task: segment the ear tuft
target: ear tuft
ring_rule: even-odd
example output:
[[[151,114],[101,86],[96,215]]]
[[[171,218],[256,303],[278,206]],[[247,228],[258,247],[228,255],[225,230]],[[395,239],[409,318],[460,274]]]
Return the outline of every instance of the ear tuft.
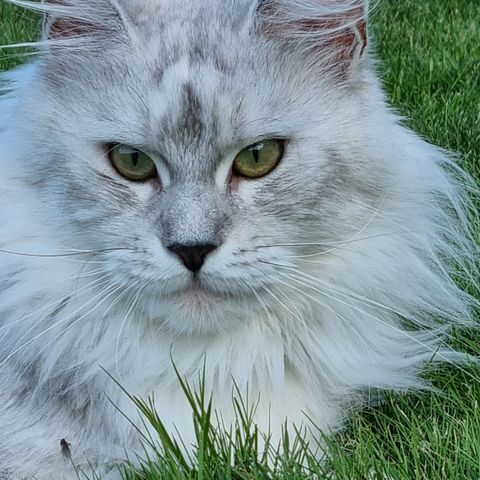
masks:
[[[91,1],[79,0],[44,0],[42,3],[42,10],[44,13],[44,38],[51,40],[59,40],[77,37],[85,38],[105,35],[114,31],[113,27],[117,25],[118,16],[110,2],[105,0],[95,0]]]
[[[259,30],[265,35],[281,39],[290,43],[294,42],[301,43],[303,49],[313,50],[338,63],[352,62],[356,58],[362,57],[368,44],[367,29],[367,19],[368,5],[366,0],[262,0],[258,6]]]
[[[46,38],[51,39],[63,39],[71,37],[80,37],[91,36],[95,29],[90,25],[81,21],[69,18],[51,18],[47,14],[44,23],[44,33]]]
[[[65,3],[60,0],[43,0],[44,12],[43,32],[46,39],[59,39],[84,35],[89,31],[88,26],[86,23],[74,18],[73,9],[68,7]]]

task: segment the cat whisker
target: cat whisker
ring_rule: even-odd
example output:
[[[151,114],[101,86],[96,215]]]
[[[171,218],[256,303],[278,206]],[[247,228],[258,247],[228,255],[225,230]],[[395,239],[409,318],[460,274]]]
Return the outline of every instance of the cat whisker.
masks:
[[[347,240],[332,241],[314,242],[302,242],[282,243],[266,245],[256,245],[256,248],[265,248],[288,247],[326,247],[335,246],[360,242],[377,238],[388,237],[399,234],[399,232],[387,232],[359,238],[354,238]]]
[[[35,343],[36,340],[42,337],[47,333],[60,325],[71,318],[74,315],[70,315],[64,319],[62,319],[45,329],[41,332],[32,338],[26,341],[18,347],[19,342],[26,338],[28,334],[32,331],[33,327],[40,325],[49,315],[47,315],[34,324],[34,326],[27,331],[20,339],[17,343],[17,347],[13,346],[14,350],[0,363],[0,369],[17,353],[21,352],[26,347]],[[107,282],[100,284],[94,287],[107,285]],[[40,352],[40,353],[46,350],[46,347]],[[18,361],[19,363],[21,359],[19,357]],[[96,298],[100,295],[98,295],[94,298]],[[46,344],[49,345],[50,343]],[[34,357],[37,358],[38,356]]]
[[[409,230],[405,229],[405,226],[391,218],[385,215],[378,210],[376,210],[374,206],[369,205],[357,198],[354,201],[359,207],[370,212],[375,213],[376,217],[386,221],[388,223],[396,227],[398,227],[400,232],[410,233],[415,235],[416,232]]]
[[[326,288],[333,289],[338,294],[344,297],[352,299],[368,307],[378,311],[391,313],[399,317],[416,325],[428,328],[430,325],[426,322],[422,321],[422,315],[414,318],[407,312],[401,312],[382,303],[369,298],[347,289],[337,286],[330,282],[328,283],[315,278],[305,273],[297,270],[296,274],[299,275],[298,279],[308,280],[313,282],[315,285],[321,283]],[[443,332],[443,334],[449,336],[448,330]],[[480,302],[478,304],[480,307]]]
[[[135,242],[138,242],[140,238],[139,236],[132,236],[123,234],[113,231],[109,230],[108,235],[111,236],[119,238],[124,238],[128,240],[131,240]],[[104,230],[98,228],[96,229],[91,229],[92,232],[104,233]]]
[[[405,317],[405,314],[397,311],[377,301],[375,301],[369,298],[351,291],[340,288],[331,283],[327,283],[301,271],[293,269],[294,273],[298,275],[297,279],[309,280],[316,284],[319,283],[328,288],[332,288],[333,289],[340,294],[353,297],[357,300],[361,301],[368,302],[368,306],[379,309],[379,310],[386,311],[393,313],[402,317]],[[292,275],[291,273],[288,275]]]
[[[132,290],[140,284],[140,286],[137,290],[135,297],[125,314],[124,318],[121,323],[117,337],[115,349],[115,364],[117,372],[120,379],[121,376],[118,358],[120,342],[123,329],[128,319],[128,324],[134,316],[134,315],[140,296],[145,284],[139,280],[136,284],[131,286],[128,290]]]
[[[271,291],[268,287],[264,286],[263,289],[275,300],[300,323],[305,329],[309,331],[309,333],[313,333],[306,323],[304,319],[301,315],[297,308],[294,305],[295,312],[286,305],[285,304],[280,298]],[[284,294],[284,298],[288,299],[288,297]]]
[[[272,312],[268,307],[268,306],[265,301],[262,297],[248,282],[241,280],[243,284],[248,290],[252,292],[253,296],[257,299],[257,301],[262,309],[265,313],[268,319],[272,320],[272,315],[273,315],[278,319],[277,315]]]
[[[437,356],[440,360],[450,364],[455,365],[471,378],[477,381],[480,380],[468,371],[460,367],[457,362],[454,361],[446,355],[442,353],[439,349],[435,349],[426,343],[420,340],[412,333],[406,330],[403,330],[385,321],[353,304],[320,290],[312,285],[288,275],[282,274],[297,283],[309,289],[334,301],[347,306],[373,319],[381,324],[406,337],[425,349],[426,349],[432,353],[432,360]],[[424,331],[417,332],[420,334],[425,334],[443,344],[445,343],[443,338],[430,331]],[[315,302],[323,306],[316,297],[309,295],[303,292],[309,298]],[[467,354],[461,356],[467,361],[468,356]],[[300,289],[297,291],[302,292]]]
[[[297,269],[289,269],[294,272],[287,275],[297,275],[297,279],[305,281],[309,280],[315,285],[320,284],[324,287],[332,289],[337,293],[348,298],[352,298],[370,308],[377,310],[394,314],[402,318],[413,321],[418,325],[418,320],[414,320],[409,317],[407,312],[401,312],[390,307],[382,303],[347,289],[337,286],[330,282],[326,282],[319,279]]]
[[[79,256],[105,253],[115,251],[130,250],[134,250],[136,249],[125,247],[120,247],[116,248],[108,248],[97,250],[88,250],[68,253],[58,254],[36,254],[21,252],[11,251],[13,250],[0,249],[0,253],[13,255],[25,257],[42,258],[60,258],[77,257]]]
[[[33,363],[47,350],[49,346],[53,344],[61,337],[65,334],[82,320],[86,318],[105,302],[109,298],[124,287],[121,285],[116,285],[111,283],[100,292],[95,298],[103,297],[95,306],[88,311],[77,318],[72,322],[64,328],[41,349],[33,358],[29,363]],[[70,316],[58,322],[56,326],[59,326],[63,323],[65,323],[72,317]],[[43,335],[48,332],[45,331],[41,333]],[[84,305],[88,305],[89,301]]]
[[[294,265],[292,264],[287,265],[265,260],[258,259],[256,260],[260,263],[269,265],[277,267],[286,268],[294,268]]]
[[[366,231],[373,221],[380,213],[380,209],[382,206],[384,202],[386,197],[386,192],[378,204],[373,211],[372,214],[365,224],[348,240],[348,242],[353,241],[358,237],[365,231]]]
[[[331,261],[313,260],[307,258],[311,256],[295,255],[288,255],[286,258],[292,259],[298,262],[310,264],[330,266],[342,266],[346,267],[349,265],[346,263],[342,263],[338,261],[338,258],[335,258],[335,261]],[[310,255],[313,256],[318,256],[318,254],[314,254],[316,255]]]
[[[119,286],[119,287],[114,293],[118,292],[116,291],[121,291],[120,294],[115,297],[110,303],[110,304],[105,310],[100,321],[101,322],[96,323],[96,332],[100,332],[102,331],[102,326],[105,321],[115,305],[116,305],[128,294],[131,287],[126,288],[122,286]],[[122,290],[121,292],[122,288],[124,288],[123,292]],[[99,335],[96,333],[97,337]]]
[[[137,328],[136,342],[136,346],[137,352],[141,352],[140,351],[141,344],[140,346],[141,330],[142,322],[137,320],[136,324]],[[145,312],[146,304],[145,299],[145,297],[141,303],[141,309],[138,315],[138,318],[142,319],[143,321],[146,320],[147,316],[146,317]],[[137,312],[134,312],[132,316],[133,319],[133,317],[137,318],[136,315]],[[140,355],[137,355],[137,361],[141,358]],[[151,323],[151,316],[148,316],[148,319]]]
[[[350,328],[354,332],[356,336],[365,347],[365,351],[369,357],[372,365],[374,364],[371,353],[371,345],[367,344],[357,326],[351,321],[334,309],[329,305],[316,298],[316,303],[320,304],[324,308],[332,313],[343,321],[345,326]],[[288,288],[293,290],[308,298],[313,299],[313,297],[305,293],[305,292],[291,284],[277,279],[280,283],[284,285]],[[316,337],[315,332],[307,326],[307,330],[311,335],[314,340]]]
[[[99,293],[98,293],[85,302],[86,303],[67,316],[67,317],[55,322],[54,323],[32,338],[18,346],[14,346],[12,351],[0,362],[0,368],[4,365],[16,354],[22,350],[27,346],[33,343],[38,339],[67,321],[81,311],[88,305],[95,301],[104,294],[104,289]],[[33,324],[22,336],[17,343],[21,342],[25,337],[48,317],[48,314],[47,316]],[[110,285],[110,279],[93,286],[102,286],[106,284]],[[93,309],[80,317],[82,319],[101,304],[100,303],[95,305]]]
[[[44,310],[53,307],[53,309],[46,314],[40,321],[40,322],[53,313],[68,299],[72,296],[72,293],[68,293],[67,295],[48,304],[43,306],[39,309],[21,317],[13,322],[1,326],[0,330],[7,330],[7,332],[0,339],[1,340],[8,334],[8,330],[10,329],[15,325],[25,321],[33,316],[37,315]],[[81,287],[77,292],[87,291],[91,288],[95,287],[102,283],[102,281],[106,279],[107,275],[106,274],[101,277],[97,278],[93,281]],[[34,327],[38,324],[34,324],[32,328],[36,328]],[[58,284],[56,282],[51,285]]]
[[[46,343],[44,347],[37,352],[29,362],[29,364],[35,363],[48,349],[52,345],[56,345],[57,340],[63,336],[82,320],[92,313],[100,306],[108,300],[109,298],[120,290],[121,290],[122,286],[109,285],[101,291],[101,295],[104,296],[99,303],[83,315],[77,318],[63,329],[49,341]],[[66,368],[70,369],[73,365],[68,365]],[[59,323],[65,323],[66,320]]]
[[[271,291],[269,289],[266,285],[263,285],[262,288],[263,289],[278,302],[290,313],[304,326],[307,327],[307,326],[301,314],[295,304],[284,294],[284,296],[289,302],[293,307],[296,312],[294,312],[288,307]],[[252,268],[261,274],[263,273],[261,270],[252,265],[251,264],[251,268]],[[282,293],[284,292],[279,291]],[[244,284],[246,283],[245,281]]]

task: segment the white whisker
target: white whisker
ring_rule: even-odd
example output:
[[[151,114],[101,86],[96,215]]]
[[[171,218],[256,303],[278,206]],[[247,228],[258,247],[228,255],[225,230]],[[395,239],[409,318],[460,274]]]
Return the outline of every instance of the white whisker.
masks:
[[[333,296],[289,275],[281,274],[301,285],[323,296],[348,307],[376,321],[411,340],[425,349],[432,353],[432,358],[438,358],[447,363],[454,365],[462,369],[463,373],[469,376],[477,382],[479,379],[466,370],[461,368],[458,363],[454,361],[448,356],[442,353],[442,351],[432,347],[426,343],[421,341],[412,334],[414,333],[401,329],[393,324],[389,323],[351,303]],[[439,341],[442,341],[442,337],[437,336],[433,331],[423,331],[420,333],[425,333]],[[316,303],[318,303],[323,306],[326,306],[318,301],[316,297],[309,295],[304,292],[302,293],[307,296]],[[464,360],[468,358],[467,354],[463,354]],[[303,292],[299,289],[296,289],[300,292]],[[454,356],[458,357],[458,353]]]

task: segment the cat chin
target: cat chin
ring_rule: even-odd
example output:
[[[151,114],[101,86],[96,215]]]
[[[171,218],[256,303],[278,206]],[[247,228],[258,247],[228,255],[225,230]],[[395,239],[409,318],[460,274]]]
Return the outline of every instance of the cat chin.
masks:
[[[193,316],[204,313],[213,313],[222,304],[228,301],[226,297],[215,293],[207,289],[194,285],[179,292],[171,296],[169,303],[173,304],[180,310],[191,312]]]
[[[178,335],[207,334],[215,334],[230,331],[242,323],[242,319],[248,316],[248,308],[243,298],[242,303],[234,298],[197,285],[193,285],[168,296],[147,301],[149,305],[151,317],[156,318],[158,322],[171,332]]]

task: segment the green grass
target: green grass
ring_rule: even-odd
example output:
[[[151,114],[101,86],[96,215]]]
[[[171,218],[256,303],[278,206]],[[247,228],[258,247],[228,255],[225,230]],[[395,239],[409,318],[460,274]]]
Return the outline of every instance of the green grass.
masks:
[[[377,54],[384,61],[379,67],[392,103],[406,118],[407,124],[433,142],[458,153],[464,168],[480,180],[480,2],[476,0],[384,0],[374,13],[372,27]],[[446,367],[428,374],[439,392],[398,396],[388,394],[383,406],[353,415],[348,429],[330,442],[330,458],[324,468],[313,464],[310,478],[324,478],[327,471],[335,470],[337,480],[376,479],[412,480],[416,479],[449,480],[480,479],[480,371],[473,367],[466,369]],[[128,475],[129,480],[152,480],[178,478],[207,479],[255,479],[259,478],[298,479],[305,478],[294,458],[282,458],[274,470],[257,462],[254,448],[255,432],[239,437],[235,469],[230,466],[229,441],[208,430],[208,401],[200,409],[192,393],[187,391],[197,409],[197,419],[202,446],[199,451],[197,468],[192,469],[177,459],[174,446],[167,447],[167,457],[146,467],[142,473]],[[0,3],[0,44],[32,39],[38,27],[38,19],[22,10]],[[471,352],[480,352],[480,337],[477,332],[458,331],[453,339],[459,347]],[[0,51],[0,71],[10,68],[22,60],[8,51]],[[168,444],[168,439],[161,431],[161,425],[147,408],[145,412],[157,425],[161,439]],[[480,226],[476,233],[480,238]]]

